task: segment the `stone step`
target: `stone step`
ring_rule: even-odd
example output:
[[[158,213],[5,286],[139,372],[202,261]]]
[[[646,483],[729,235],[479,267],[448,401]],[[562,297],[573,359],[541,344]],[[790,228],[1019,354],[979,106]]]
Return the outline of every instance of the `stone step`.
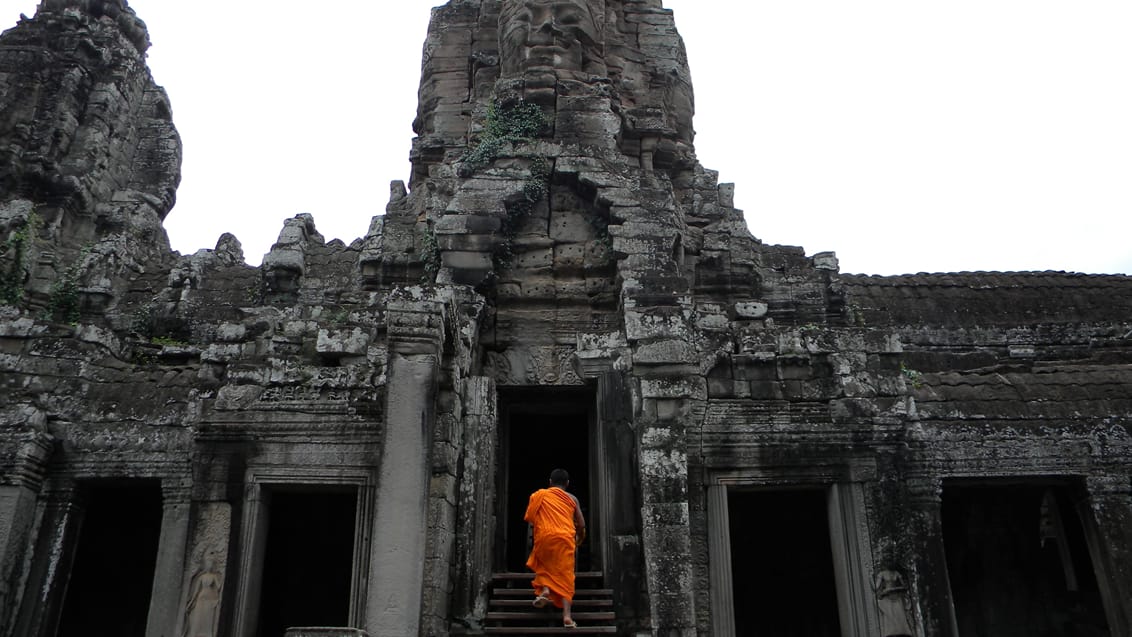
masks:
[[[488,621],[504,621],[533,620],[537,622],[543,622],[560,619],[561,613],[555,608],[553,613],[548,613],[543,610],[537,610],[524,612],[514,611],[498,611],[488,612],[484,618]],[[580,623],[591,622],[604,622],[616,620],[615,614],[611,611],[591,612],[572,610],[572,617]]]
[[[615,635],[617,631],[615,626],[580,626],[576,628],[554,627],[484,627],[484,634],[491,635],[567,635],[590,634],[606,634]]]
[[[576,572],[576,588],[572,616],[581,626],[577,629],[561,627],[561,612],[551,605],[538,610],[532,606],[533,594],[531,583],[534,573],[498,573],[493,576],[493,585],[489,605],[491,609],[484,618],[484,635],[511,635],[616,634],[616,615],[613,609],[613,590],[603,587],[604,579],[602,571]]]
[[[493,574],[492,578],[497,581],[529,581],[534,579],[534,573],[530,572],[502,572]],[[604,578],[604,573],[600,571],[580,571],[575,573],[575,580],[600,579]]]
[[[532,596],[532,588],[496,588],[492,590],[494,596],[505,597],[517,597]],[[596,597],[600,596],[611,597],[613,593],[612,589],[604,588],[584,588],[578,587],[575,591],[575,600],[579,597]]]
[[[533,607],[532,602],[533,596],[528,599],[501,599],[493,598],[489,600],[489,604],[494,607],[518,608],[525,607]],[[613,603],[611,599],[597,599],[575,598],[571,605],[578,608],[587,607],[612,607]],[[552,607],[552,604],[547,605]]]

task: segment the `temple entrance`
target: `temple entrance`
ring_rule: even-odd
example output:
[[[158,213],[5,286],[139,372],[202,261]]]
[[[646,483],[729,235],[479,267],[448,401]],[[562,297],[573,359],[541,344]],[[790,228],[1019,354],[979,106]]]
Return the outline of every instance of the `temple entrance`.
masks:
[[[1109,635],[1105,615],[1079,515],[1069,488],[1057,485],[1016,484],[997,486],[944,486],[942,512],[947,563],[959,632],[962,637],[1100,637]]]
[[[530,545],[529,526],[523,519],[530,494],[547,486],[550,472],[556,468],[565,469],[570,475],[569,491],[579,499],[591,538],[578,547],[577,570],[582,571],[600,570],[599,550],[595,540],[601,523],[594,516],[599,507],[591,506],[600,493],[593,472],[595,448],[591,443],[594,433],[593,392],[587,388],[507,388],[500,390],[499,400],[501,457],[497,538],[496,545],[496,568],[513,572],[524,572]]]
[[[289,627],[306,626],[349,627],[357,506],[357,489],[353,487],[337,487],[312,490],[273,490],[270,497],[257,636],[278,637]]]
[[[802,490],[728,490],[727,503],[731,557],[731,581],[736,635],[764,637],[841,637],[836,579],[832,552],[826,490],[816,489]]]
[[[143,484],[94,486],[85,492],[85,511],[57,633],[59,637],[80,637],[96,633],[124,637],[145,637],[146,627],[157,559],[163,511],[160,483],[152,482]]]

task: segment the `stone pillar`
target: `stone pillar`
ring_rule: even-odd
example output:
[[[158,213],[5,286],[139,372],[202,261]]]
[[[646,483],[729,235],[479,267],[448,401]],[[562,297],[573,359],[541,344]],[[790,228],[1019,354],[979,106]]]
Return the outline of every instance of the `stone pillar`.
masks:
[[[389,353],[386,418],[376,503],[370,570],[370,583],[366,605],[366,628],[372,637],[411,637],[419,634],[421,616],[427,536],[427,513],[429,490],[429,458],[439,371],[439,362],[444,330],[444,308],[441,302],[430,298],[427,289],[397,289],[390,296],[387,308]]]
[[[642,487],[643,542],[647,585],[654,624],[654,634],[658,637],[692,637],[696,634],[694,584],[687,477],[686,422],[689,400],[670,394],[686,381],[665,381],[654,385],[653,381],[641,380],[644,414],[641,426],[640,466]]]
[[[56,633],[65,595],[66,587],[73,561],[84,510],[78,499],[73,482],[54,486],[47,492],[45,508],[40,526],[40,532],[23,596],[15,635],[22,637],[53,637]]]
[[[828,512],[830,524],[832,552],[839,599],[840,620],[844,633],[856,635],[876,635],[879,631],[876,595],[872,581],[871,543],[866,513],[864,486],[860,480],[865,476],[853,475],[850,482],[831,485]],[[864,463],[854,463],[852,474],[870,473],[869,478],[875,479],[875,466],[867,469]]]
[[[908,488],[910,493],[909,533],[914,535],[913,545],[920,548],[915,557],[914,587],[917,593],[923,633],[927,637],[958,637],[958,629],[948,572],[941,517],[942,495],[942,481],[935,477],[922,477],[909,480]]]
[[[232,505],[226,501],[197,503],[195,511],[192,538],[187,554],[185,570],[182,574],[181,601],[177,608],[177,621],[173,636],[180,637],[185,629],[201,577],[209,573],[215,574],[219,579],[222,593],[220,607],[216,609],[214,620],[216,627],[214,635],[238,634],[229,632],[226,627],[232,623],[231,610],[224,607],[237,597],[223,592],[229,585],[228,573],[234,569],[228,569],[229,559],[228,550],[232,533]]]
[[[181,605],[181,589],[184,573],[189,530],[190,490],[185,480],[175,479],[163,483],[163,515],[158,548],[158,553],[147,620],[146,637],[172,637],[179,622]]]
[[[600,457],[605,459],[600,469],[602,499],[599,526],[591,530],[592,542],[602,542],[602,561],[607,586],[612,588],[620,628],[625,631],[640,625],[647,614],[647,604],[643,599],[641,584],[644,572],[641,537],[640,473],[638,467],[637,435],[632,424],[631,396],[623,373],[612,369],[611,363],[596,375],[597,392],[598,442],[601,446]]]
[[[0,474],[4,476],[4,484],[0,484],[0,635],[9,634],[14,621],[19,591],[17,584],[20,580],[34,528],[37,496],[43,482],[46,463],[51,450],[51,439],[49,435],[38,433],[18,434],[18,441],[6,436],[0,443],[16,451],[11,466],[4,466]]]
[[[1128,475],[1104,475],[1087,478],[1087,500],[1078,505],[1091,558],[1104,605],[1110,635],[1132,635],[1132,486]]]
[[[712,637],[735,637],[734,597],[732,591],[731,539],[729,526],[728,493],[725,485],[714,484],[709,486],[707,495],[709,540],[710,595],[712,610]]]
[[[494,543],[494,498],[496,471],[497,417],[496,386],[493,379],[486,377],[472,377],[464,381],[464,427],[463,471],[459,484],[458,499],[459,505],[456,583],[453,595],[453,610],[456,616],[472,619],[482,618],[487,610],[487,585],[490,580],[492,548]]]

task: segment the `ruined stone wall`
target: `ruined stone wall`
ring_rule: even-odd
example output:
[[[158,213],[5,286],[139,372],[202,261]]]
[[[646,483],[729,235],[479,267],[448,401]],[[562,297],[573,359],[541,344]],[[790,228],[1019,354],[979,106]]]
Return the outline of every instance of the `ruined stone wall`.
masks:
[[[238,239],[224,234],[215,248],[184,256],[170,252],[160,222],[173,204],[180,152],[167,101],[144,67],[145,27],[121,1],[52,0],[0,40],[0,277],[0,627],[2,635],[52,634],[63,592],[87,487],[112,478],[157,481],[163,493],[162,549],[150,618],[154,631],[180,632],[194,581],[209,573],[225,582],[217,634],[241,634],[254,626],[265,511],[273,491],[314,486],[355,488],[359,528],[350,622],[376,635],[475,633],[488,608],[499,498],[500,389],[590,387],[597,436],[612,465],[595,469],[605,483],[605,576],[618,606],[616,626],[624,634],[726,635],[737,600],[729,599],[725,500],[728,490],[814,488],[828,495],[843,626],[859,635],[879,632],[875,577],[885,569],[907,580],[914,624],[921,635],[952,635],[954,617],[943,539],[940,495],[956,480],[1051,481],[1079,496],[1112,635],[1132,627],[1130,504],[1132,393],[1129,277],[1034,273],[864,277],[839,274],[836,255],[765,244],[752,236],[727,184],[694,157],[691,76],[673,15],[656,0],[583,0],[521,3],[513,0],[454,0],[434,10],[425,46],[409,187],[394,181],[387,209],[355,243],[325,242],[309,214],[288,219],[260,268],[246,265]]]
[[[27,296],[33,304],[60,315],[74,315],[79,306],[102,308],[111,306],[124,283],[150,267],[168,262],[170,248],[161,222],[174,203],[180,175],[181,148],[166,93],[154,83],[143,58],[149,44],[145,26],[121,0],[89,3],[64,0],[43,3],[36,15],[4,33],[0,53],[0,139],[5,140],[0,157],[0,233],[7,242],[0,257],[0,292],[12,302]]]

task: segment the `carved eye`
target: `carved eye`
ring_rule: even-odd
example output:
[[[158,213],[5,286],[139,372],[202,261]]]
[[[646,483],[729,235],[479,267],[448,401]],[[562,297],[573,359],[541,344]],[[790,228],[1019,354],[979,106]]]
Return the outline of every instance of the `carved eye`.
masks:
[[[584,19],[579,9],[572,5],[567,5],[560,9],[559,18],[560,24],[568,26],[576,26],[582,23]]]
[[[513,12],[506,20],[506,26],[503,32],[504,39],[508,39],[515,31],[528,30],[532,20],[532,15],[530,10],[526,6]]]

